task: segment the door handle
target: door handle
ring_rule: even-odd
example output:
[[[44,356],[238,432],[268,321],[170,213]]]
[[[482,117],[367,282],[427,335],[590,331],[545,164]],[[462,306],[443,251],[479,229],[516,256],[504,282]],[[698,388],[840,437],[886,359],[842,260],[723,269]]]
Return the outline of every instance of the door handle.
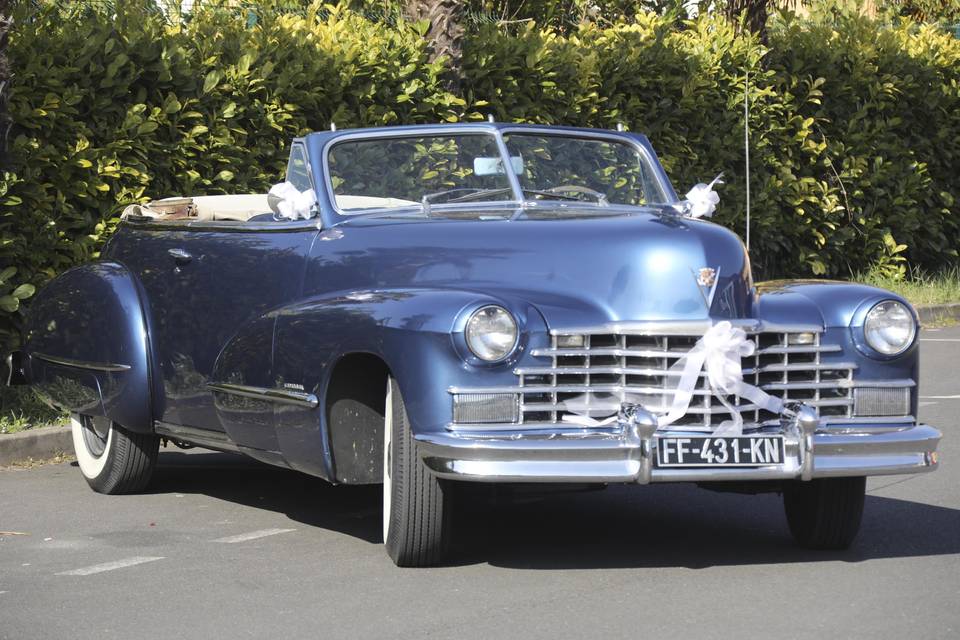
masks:
[[[172,257],[177,265],[184,265],[190,262],[194,258],[191,254],[185,250],[180,248],[173,248],[168,250],[168,254]]]

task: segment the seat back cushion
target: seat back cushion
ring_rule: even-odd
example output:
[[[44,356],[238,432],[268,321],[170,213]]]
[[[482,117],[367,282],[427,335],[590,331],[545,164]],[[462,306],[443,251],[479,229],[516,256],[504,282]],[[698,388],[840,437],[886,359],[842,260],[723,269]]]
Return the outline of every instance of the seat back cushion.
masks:
[[[197,218],[201,220],[237,220],[246,221],[259,214],[271,213],[266,194],[240,194],[238,195],[196,196],[192,198],[197,211]]]

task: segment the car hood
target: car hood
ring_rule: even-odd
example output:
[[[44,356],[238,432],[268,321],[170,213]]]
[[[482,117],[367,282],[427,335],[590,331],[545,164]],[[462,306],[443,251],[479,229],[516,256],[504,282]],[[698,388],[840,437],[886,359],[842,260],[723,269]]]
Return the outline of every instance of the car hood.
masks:
[[[582,212],[566,211],[563,216],[483,219],[479,217],[450,219],[403,216],[358,218],[321,232],[314,254],[321,262],[308,288],[313,289],[321,278],[340,290],[415,288],[453,288],[529,302],[538,308],[551,327],[592,326],[616,321],[675,320],[752,317],[754,298],[749,262],[739,237],[712,223],[644,212],[618,215],[598,215],[594,209]],[[700,271],[712,268],[715,284],[710,284],[709,274]]]

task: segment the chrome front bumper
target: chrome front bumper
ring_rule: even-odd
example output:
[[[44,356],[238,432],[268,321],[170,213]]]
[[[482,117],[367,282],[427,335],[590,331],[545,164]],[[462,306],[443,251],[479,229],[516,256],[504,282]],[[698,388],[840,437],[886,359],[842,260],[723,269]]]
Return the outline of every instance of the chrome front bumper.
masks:
[[[938,465],[936,450],[941,434],[937,429],[923,424],[897,427],[886,425],[810,425],[806,429],[787,424],[757,432],[785,435],[786,458],[783,464],[743,468],[700,467],[658,468],[656,438],[662,436],[705,435],[679,431],[658,432],[625,425],[607,432],[585,432],[538,434],[520,431],[495,434],[431,433],[415,435],[421,459],[434,473],[443,478],[485,482],[586,482],[611,483],[688,482],[811,479],[816,478],[907,474],[933,471]]]

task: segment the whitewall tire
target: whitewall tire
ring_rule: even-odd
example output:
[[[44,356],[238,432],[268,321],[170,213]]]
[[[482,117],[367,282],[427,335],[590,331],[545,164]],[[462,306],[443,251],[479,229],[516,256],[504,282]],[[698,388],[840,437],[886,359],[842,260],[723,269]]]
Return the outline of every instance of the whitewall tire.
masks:
[[[436,565],[443,560],[449,545],[453,488],[452,483],[440,480],[427,468],[419,457],[399,387],[393,378],[389,378],[386,396],[384,445],[383,522],[384,543],[388,554],[398,566],[417,567]]]
[[[391,476],[392,438],[393,424],[391,406],[392,408],[392,378],[388,377],[386,390],[384,439],[383,450],[383,497],[382,538],[385,545],[388,541],[392,510],[392,495],[393,489]]]
[[[159,449],[159,437],[154,434],[144,434],[131,432],[105,417],[71,414],[71,429],[75,453],[81,473],[95,491],[107,494],[132,493],[142,491],[148,483],[155,467]]]

